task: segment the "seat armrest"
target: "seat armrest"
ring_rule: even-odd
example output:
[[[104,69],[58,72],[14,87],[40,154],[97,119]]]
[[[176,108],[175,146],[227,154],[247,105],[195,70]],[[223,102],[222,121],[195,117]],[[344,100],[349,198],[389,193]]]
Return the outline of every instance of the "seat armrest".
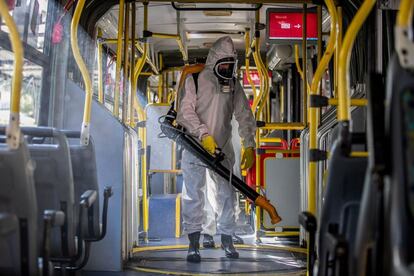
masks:
[[[106,186],[104,190],[104,198],[108,198],[112,197],[113,193],[112,188],[111,186]]]
[[[10,213],[0,212],[0,235],[7,235],[13,232],[18,230],[18,220],[16,216],[16,215]]]
[[[326,247],[327,245],[329,260],[331,261],[325,265],[329,265],[328,269],[332,269],[332,275],[343,276],[349,275],[348,272],[348,243],[346,239],[343,235],[333,232],[329,232],[325,234]],[[327,268],[321,268],[326,271],[327,271]]]
[[[88,208],[93,205],[93,204],[96,200],[97,196],[97,192],[94,190],[86,190],[81,196],[80,201],[80,205],[85,207]]]
[[[325,239],[328,250],[335,258],[342,258],[347,252],[348,245],[347,241],[344,236],[340,234],[332,233],[329,232],[325,234]]]
[[[102,215],[102,227],[101,231],[100,236],[94,239],[89,239],[86,241],[95,242],[102,240],[105,236],[107,231],[107,218],[108,212],[109,198],[112,197],[113,194],[112,187],[108,186],[106,187],[105,187],[103,195],[104,197],[104,201]]]
[[[309,233],[308,248],[308,255],[307,266],[308,274],[309,276],[313,276],[313,269],[316,259],[315,241],[316,237],[315,238],[317,227],[317,221],[315,216],[309,212],[304,212],[300,213],[298,219],[301,226]]]
[[[65,220],[65,216],[64,212],[60,211],[52,210],[45,210],[44,213],[44,219],[46,219],[50,220],[51,226],[54,227],[58,227],[64,225]]]
[[[45,276],[49,275],[49,270],[50,252],[50,247],[51,227],[59,227],[64,225],[65,221],[65,216],[64,212],[56,210],[45,210],[43,214],[43,221],[44,225],[43,230],[43,244],[41,249],[42,251],[42,258],[43,262],[42,267],[42,275]]]

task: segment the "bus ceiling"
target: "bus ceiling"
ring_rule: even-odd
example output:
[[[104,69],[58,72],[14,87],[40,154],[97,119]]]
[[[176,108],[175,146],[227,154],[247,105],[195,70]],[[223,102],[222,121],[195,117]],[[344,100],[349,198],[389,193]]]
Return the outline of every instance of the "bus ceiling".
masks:
[[[274,5],[277,4],[313,4],[313,0],[282,0],[272,1],[250,0],[230,0],[226,1],[216,0],[204,0],[200,1],[196,0],[180,0],[172,2],[168,0],[153,0],[149,1],[145,0],[137,0],[134,2],[140,3],[147,2],[170,3],[176,7],[182,4],[194,4],[194,7],[189,8],[195,8],[195,4],[235,4],[244,5],[249,4],[256,5],[256,7],[246,7],[253,10],[258,7],[264,4]],[[119,4],[119,1],[115,0],[99,1],[101,0],[89,0],[86,4],[82,13],[80,21],[80,25],[92,36],[95,30],[95,26],[99,19],[109,10],[115,5]],[[225,8],[226,10],[230,10],[239,11],[246,8],[239,8]],[[222,9],[218,5],[217,10]],[[209,9],[213,8],[210,5],[208,8]],[[183,9],[183,6],[178,8]],[[188,9],[189,7],[184,8]]]

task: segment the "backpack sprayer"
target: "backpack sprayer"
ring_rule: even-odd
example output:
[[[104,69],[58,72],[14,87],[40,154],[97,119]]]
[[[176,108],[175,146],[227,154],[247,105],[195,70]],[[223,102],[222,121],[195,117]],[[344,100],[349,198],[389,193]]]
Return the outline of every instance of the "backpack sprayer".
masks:
[[[274,206],[264,197],[251,188],[244,182],[227,169],[221,162],[225,159],[225,155],[221,150],[217,150],[215,154],[211,155],[208,151],[204,149],[196,139],[190,135],[184,132],[183,128],[178,125],[174,126],[177,113],[174,109],[174,105],[173,103],[167,115],[160,117],[159,121],[161,130],[165,136],[179,144],[191,153],[201,161],[210,169],[228,181],[238,190],[244,195],[251,200],[258,206],[264,209],[270,216],[272,224],[276,224],[281,221],[281,217],[278,214]]]

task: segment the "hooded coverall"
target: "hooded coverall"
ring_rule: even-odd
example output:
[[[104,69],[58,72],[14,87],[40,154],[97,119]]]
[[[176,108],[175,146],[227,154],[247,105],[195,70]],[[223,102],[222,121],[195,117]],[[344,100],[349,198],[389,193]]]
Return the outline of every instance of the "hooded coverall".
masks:
[[[237,58],[232,39],[227,36],[219,39],[214,43],[209,52],[204,70],[199,74],[197,94],[193,76],[186,77],[183,93],[180,99],[180,108],[177,115],[177,122],[186,128],[189,133],[201,140],[204,135],[211,135],[227,157],[222,163],[231,171],[234,163],[234,153],[231,138],[232,127],[231,122],[233,114],[239,125],[239,134],[242,139],[242,143],[245,148],[255,146],[254,138],[256,127],[256,122],[250,109],[248,101],[242,87],[238,81],[232,82],[233,90],[227,93],[222,92],[219,82],[213,71],[216,62],[220,59],[228,57]],[[189,234],[202,231],[202,225],[205,220],[204,209],[206,169],[202,163],[188,151],[184,151],[182,158],[182,167],[184,182],[182,197],[182,206],[183,228],[184,233]],[[213,172],[209,171],[211,177],[216,184],[217,220],[217,234],[233,235],[235,228],[235,219],[234,206],[236,198],[234,189],[229,182]]]

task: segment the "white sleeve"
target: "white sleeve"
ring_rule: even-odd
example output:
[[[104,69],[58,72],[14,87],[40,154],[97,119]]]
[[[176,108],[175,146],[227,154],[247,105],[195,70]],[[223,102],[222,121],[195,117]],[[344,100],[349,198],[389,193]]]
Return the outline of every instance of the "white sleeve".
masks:
[[[182,93],[180,100],[179,109],[177,115],[177,120],[178,124],[182,125],[192,135],[200,139],[204,135],[208,134],[208,130],[206,125],[201,123],[199,118],[196,112],[196,106],[197,100],[196,89],[193,78],[190,74],[185,81],[184,89],[182,89]]]
[[[234,95],[233,103],[234,109],[234,114],[235,118],[239,124],[238,132],[242,140],[243,147],[247,148],[248,147],[255,147],[255,142],[256,122],[252,112],[247,98],[245,94],[243,89],[238,81],[236,81]]]

